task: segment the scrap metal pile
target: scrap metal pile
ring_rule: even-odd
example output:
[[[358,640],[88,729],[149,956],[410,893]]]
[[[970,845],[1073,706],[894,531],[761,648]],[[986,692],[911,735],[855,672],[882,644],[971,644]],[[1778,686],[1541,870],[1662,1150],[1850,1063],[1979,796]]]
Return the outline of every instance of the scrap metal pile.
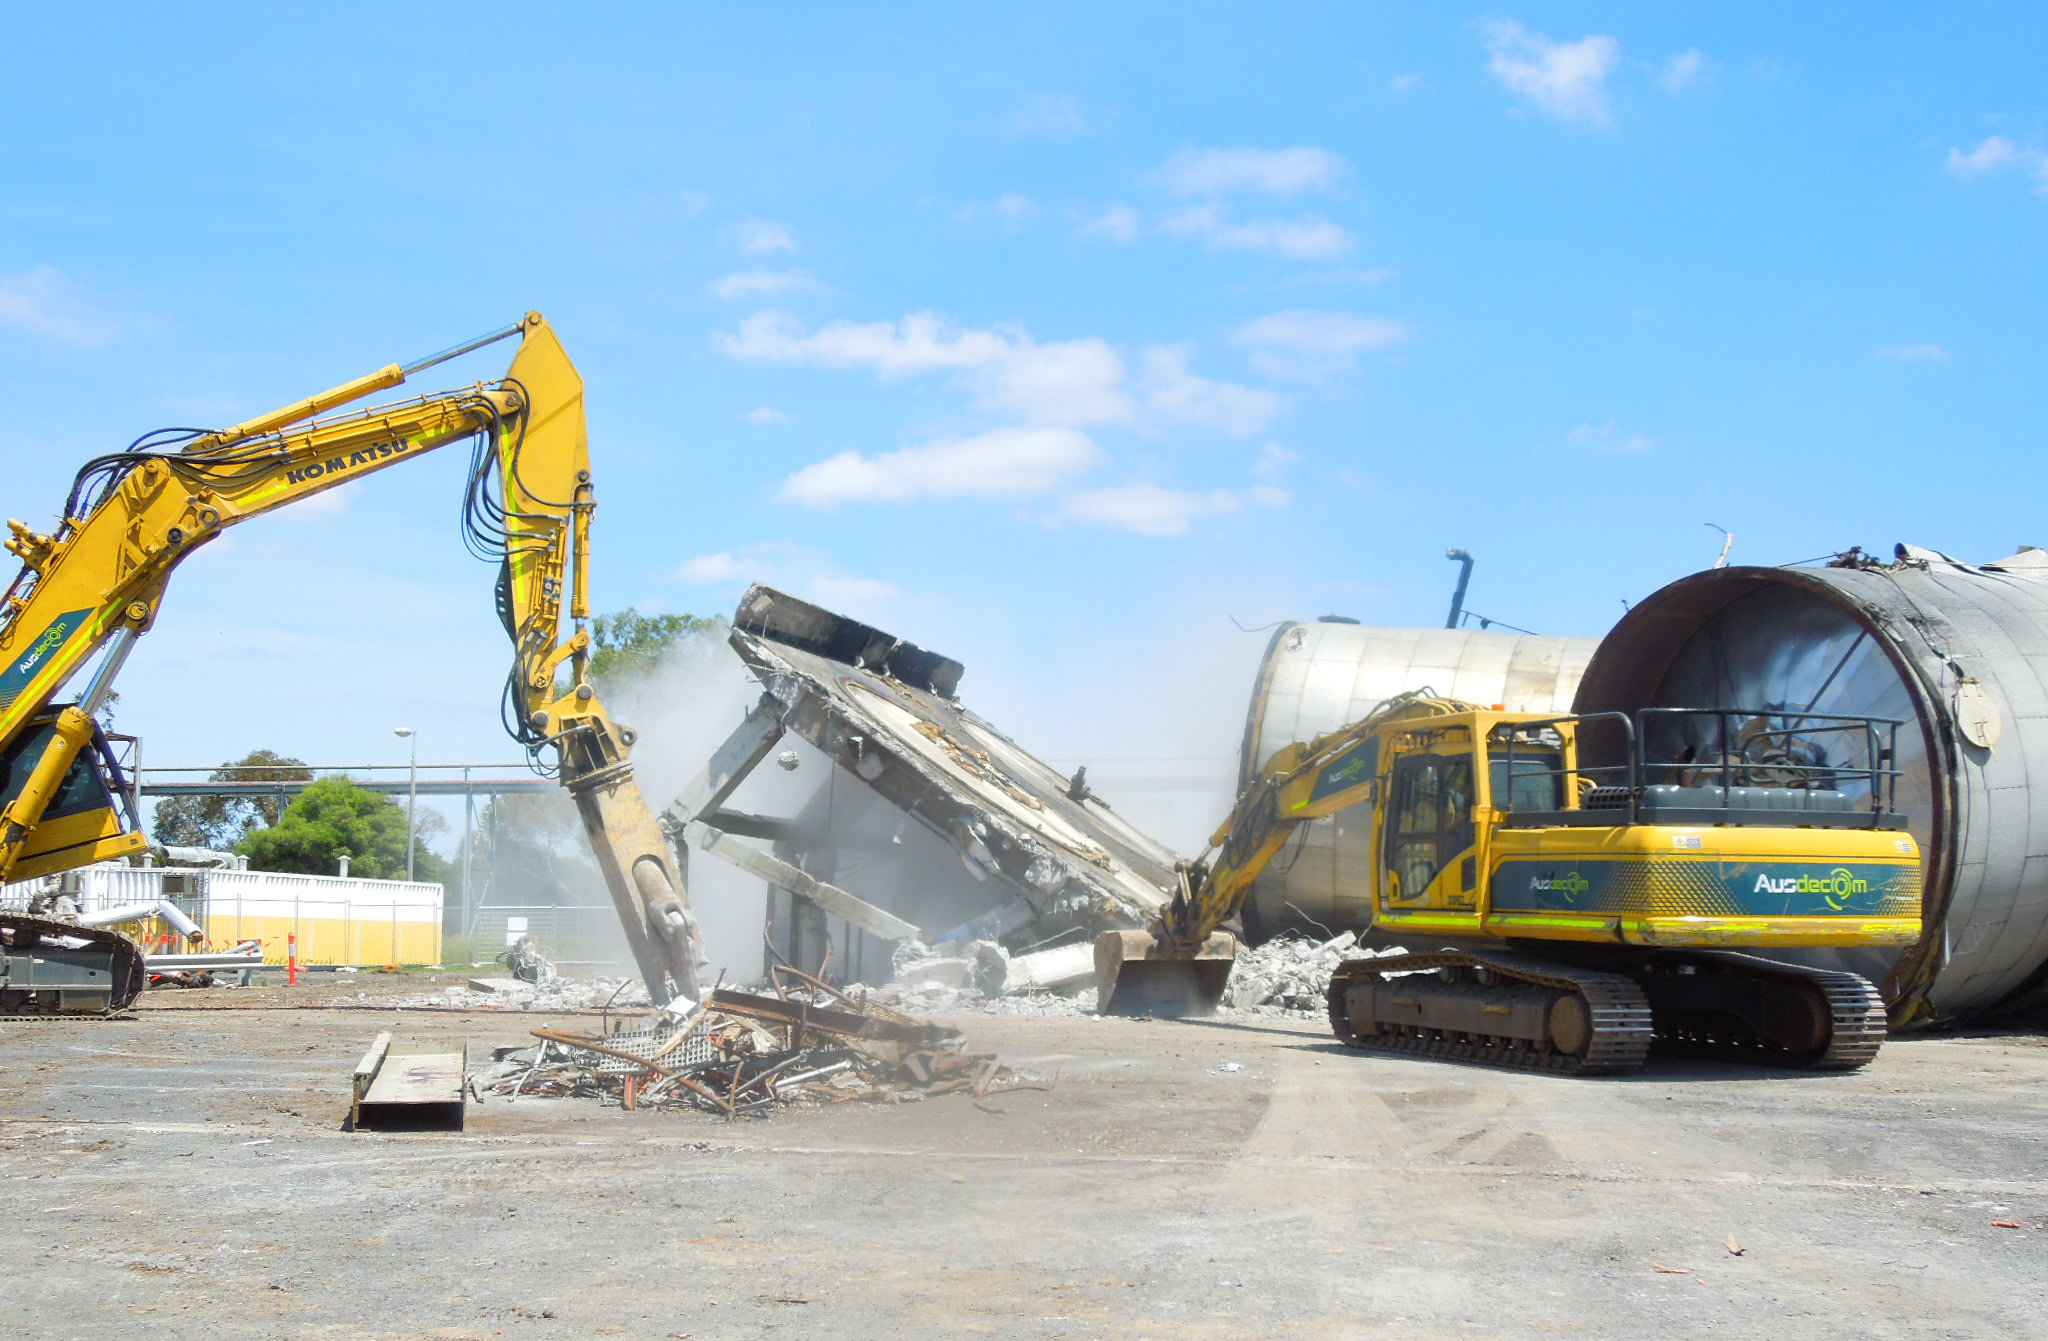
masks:
[[[498,1050],[492,1064],[470,1076],[474,1096],[595,1098],[629,1109],[694,1109],[726,1117],[764,1116],[782,1107],[861,1101],[899,1103],[959,1091],[980,1099],[996,1087],[1011,1087],[1017,1077],[995,1056],[968,1053],[963,1036],[952,1028],[915,1019],[861,996],[852,996],[806,974],[778,964],[771,975],[775,996],[720,989],[685,1023],[657,1013],[651,1023],[591,1035],[537,1027],[533,1046]]]

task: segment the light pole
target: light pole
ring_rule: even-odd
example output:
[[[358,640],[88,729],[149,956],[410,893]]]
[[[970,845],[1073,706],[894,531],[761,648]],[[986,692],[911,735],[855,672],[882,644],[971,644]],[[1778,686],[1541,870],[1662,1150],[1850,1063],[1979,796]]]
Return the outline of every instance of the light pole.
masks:
[[[416,824],[417,786],[417,732],[411,727],[394,728],[394,734],[402,738],[409,738],[411,747],[407,837],[406,842],[406,879],[409,883],[414,877],[414,855]]]

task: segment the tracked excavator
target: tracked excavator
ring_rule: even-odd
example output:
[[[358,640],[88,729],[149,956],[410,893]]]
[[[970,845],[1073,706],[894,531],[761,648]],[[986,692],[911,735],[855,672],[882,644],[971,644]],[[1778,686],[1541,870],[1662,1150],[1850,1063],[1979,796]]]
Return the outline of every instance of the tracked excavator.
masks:
[[[1442,948],[1346,961],[1333,973],[1327,1008],[1337,1038],[1364,1052],[1582,1075],[1633,1071],[1655,1042],[1689,1053],[1826,1070],[1859,1068],[1875,1056],[1887,1032],[1883,998],[1868,979],[1769,958],[1803,948],[1911,945],[1922,930],[1919,850],[1896,812],[1896,721],[1783,710],[1663,709],[1555,717],[1490,709],[1421,691],[1391,700],[1362,721],[1277,752],[1238,800],[1202,859],[1181,866],[1181,889],[1151,930],[1104,933],[1096,945],[1100,1010],[1115,1013],[1189,1014],[1212,1010],[1225,989],[1236,943],[1222,925],[1240,913],[1255,879],[1309,823],[1335,816],[1371,826],[1370,886],[1375,932]]]
[[[155,624],[177,565],[233,526],[457,442],[472,446],[462,525],[471,550],[497,567],[496,608],[515,650],[504,694],[504,724],[542,771],[556,775],[574,798],[639,969],[658,1005],[698,1001],[701,940],[666,839],[632,779],[632,731],[611,719],[589,681],[588,566],[594,500],[581,379],[547,321],[531,312],[514,324],[406,366],[394,365],[225,430],[164,429],[83,464],[51,534],[12,520],[7,548],[24,563],[0,609],[0,881],[18,881],[138,853],[147,845],[127,782],[96,718],[136,640]],[[141,950],[120,932],[20,910],[0,912],[0,1018],[115,1014],[131,1004],[147,980]],[[500,380],[359,409],[346,408],[452,358],[512,338],[520,345]],[[58,697],[83,675],[83,687],[69,703]]]

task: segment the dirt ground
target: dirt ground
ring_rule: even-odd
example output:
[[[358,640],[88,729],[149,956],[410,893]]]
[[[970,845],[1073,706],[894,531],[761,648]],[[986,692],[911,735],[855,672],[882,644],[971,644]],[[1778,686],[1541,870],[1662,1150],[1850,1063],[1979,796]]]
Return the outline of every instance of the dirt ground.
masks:
[[[1140,1338],[1445,1337],[2012,1337],[2038,1334],[2048,1310],[2048,1048],[2034,1035],[1902,1039],[1862,1074],[1815,1076],[1660,1060],[1635,1078],[1573,1081],[1348,1055],[1313,1021],[1186,1022],[960,1017],[971,1043],[1042,1079],[1041,1089],[892,1106],[845,1104],[742,1123],[535,1098],[473,1106],[462,1134],[344,1134],[349,1071],[376,1032],[470,1044],[473,1059],[551,1019],[574,1027],[595,1021],[470,1010],[394,1011],[376,998],[424,985],[362,976],[310,987],[154,994],[132,1022],[0,1024],[0,1165],[14,1249],[0,1256],[0,1337],[900,1337]]]

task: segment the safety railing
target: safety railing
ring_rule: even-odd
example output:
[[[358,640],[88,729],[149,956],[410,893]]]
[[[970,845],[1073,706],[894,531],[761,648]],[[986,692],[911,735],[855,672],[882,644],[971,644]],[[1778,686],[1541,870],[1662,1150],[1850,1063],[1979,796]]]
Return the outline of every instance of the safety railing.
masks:
[[[1613,826],[1622,824],[1741,825],[1897,828],[1897,734],[1903,722],[1890,718],[1765,709],[1659,707],[1639,710],[1575,715],[1512,724],[1505,743],[1489,743],[1490,756],[1504,764],[1494,804],[1510,827]],[[1616,731],[1593,753],[1619,762],[1565,766],[1563,754],[1525,739],[1545,729],[1560,732],[1569,724],[1584,756],[1589,736]],[[1518,784],[1531,775],[1549,780],[1548,795],[1564,807],[1517,805]]]

